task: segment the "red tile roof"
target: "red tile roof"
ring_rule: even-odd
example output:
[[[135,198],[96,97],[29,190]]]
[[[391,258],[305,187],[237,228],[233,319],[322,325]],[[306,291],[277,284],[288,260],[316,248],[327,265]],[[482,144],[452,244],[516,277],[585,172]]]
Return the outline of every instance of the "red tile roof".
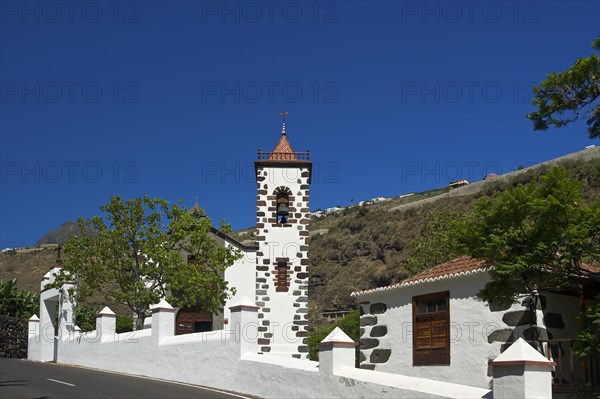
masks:
[[[381,287],[373,289],[355,292],[352,293],[351,296],[358,296],[391,290],[418,284],[425,282],[430,282],[443,279],[447,279],[471,274],[484,271],[488,271],[493,268],[484,261],[475,259],[469,256],[462,256],[424,271],[418,274],[403,280],[396,284],[385,287]],[[581,264],[581,269],[591,273],[600,273],[600,267],[587,264]]]
[[[285,131],[283,131],[278,143],[269,158],[269,160],[298,160],[287,138]]]
[[[485,261],[475,259],[468,256],[462,256],[434,267],[409,278],[405,279],[398,283],[389,286],[356,292],[351,293],[352,296],[360,296],[377,292],[387,291],[403,287],[414,285],[421,283],[456,277],[489,270],[491,267],[485,263]]]
[[[418,281],[430,279],[434,279],[445,276],[449,276],[473,271],[485,267],[485,261],[475,259],[468,256],[461,256],[461,257],[454,259],[424,271],[418,274],[401,281],[401,283],[417,282]]]

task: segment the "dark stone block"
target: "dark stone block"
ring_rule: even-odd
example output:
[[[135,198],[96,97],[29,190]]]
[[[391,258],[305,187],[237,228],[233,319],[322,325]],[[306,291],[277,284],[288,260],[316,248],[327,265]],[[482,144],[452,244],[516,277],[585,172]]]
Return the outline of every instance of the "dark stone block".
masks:
[[[361,327],[373,325],[377,324],[377,317],[373,316],[362,316],[364,317],[360,317],[360,325]]]
[[[268,345],[270,344],[270,340],[269,339],[259,338],[258,341],[258,345]]]
[[[544,315],[544,323],[547,328],[559,329],[563,329],[565,328],[565,324],[560,313],[548,313]]]
[[[270,312],[270,308],[262,308],[262,311],[265,313]]]
[[[299,354],[293,354],[292,357],[298,359],[302,358],[301,357],[301,355]]]
[[[487,339],[489,343],[496,342],[508,342],[511,337],[512,337],[513,329],[500,329],[494,331],[488,335]]]
[[[264,336],[269,339],[273,337],[273,333],[265,333]]]
[[[379,344],[379,340],[371,338],[361,338],[360,341],[361,349],[370,349],[378,346]]]
[[[264,352],[270,352],[271,348],[267,346],[263,346],[262,348],[261,346],[261,351]]]
[[[360,363],[362,363],[366,361],[366,357],[363,351],[360,351],[359,359]]]
[[[304,296],[302,296],[298,298],[297,297],[296,302],[308,302],[308,297]]]
[[[265,290],[257,290],[256,293],[257,296],[263,295],[267,295],[267,291]]]
[[[262,325],[266,326],[270,325],[270,321],[268,320],[263,320],[262,323]]]
[[[361,336],[361,338],[364,334],[365,330],[364,328],[360,328],[360,331],[359,336]]]
[[[361,364],[360,367],[362,369],[373,370],[375,369],[375,365],[373,364]]]
[[[309,351],[309,347],[306,345],[302,345],[298,347],[298,351],[302,353],[307,353]]]
[[[299,296],[301,295],[301,291],[297,290],[298,291],[293,291],[292,295],[295,296]]]
[[[375,303],[370,306],[370,313],[373,314],[381,314],[385,313],[387,309],[387,305],[383,303]]]
[[[391,349],[376,349],[371,352],[370,359],[369,359],[371,363],[383,363],[387,362],[391,354]]]
[[[522,310],[520,311],[513,311],[505,313],[502,318],[503,322],[510,326],[520,326],[527,325],[531,324],[531,314],[529,310]]]
[[[375,326],[371,329],[370,336],[373,337],[382,337],[386,335],[388,331],[387,328],[387,326],[383,325],[379,326]]]
[[[291,326],[291,330],[294,331],[299,331],[299,326],[295,325],[293,326]]]

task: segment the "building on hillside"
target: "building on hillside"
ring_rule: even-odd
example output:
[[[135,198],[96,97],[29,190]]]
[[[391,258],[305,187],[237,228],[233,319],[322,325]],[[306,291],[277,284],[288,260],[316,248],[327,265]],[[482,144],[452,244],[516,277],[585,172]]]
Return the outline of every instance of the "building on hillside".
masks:
[[[464,186],[469,184],[469,181],[467,180],[457,180],[459,181],[454,181],[449,183],[449,188],[452,189],[453,189]]]
[[[577,319],[586,301],[590,301],[600,290],[599,283],[583,279],[578,282],[579,290],[540,293],[538,304],[534,308],[532,300],[526,299],[507,308],[496,308],[476,299],[476,295],[490,279],[491,266],[469,257],[461,257],[423,272],[394,285],[352,293],[361,307],[360,330],[361,334],[360,349],[361,368],[469,385],[490,389],[492,373],[488,363],[519,338],[538,343],[541,351],[555,362],[554,382],[557,387],[569,389],[578,378],[587,379],[596,384],[600,384],[598,364],[581,363],[573,355],[570,344],[580,324]]]

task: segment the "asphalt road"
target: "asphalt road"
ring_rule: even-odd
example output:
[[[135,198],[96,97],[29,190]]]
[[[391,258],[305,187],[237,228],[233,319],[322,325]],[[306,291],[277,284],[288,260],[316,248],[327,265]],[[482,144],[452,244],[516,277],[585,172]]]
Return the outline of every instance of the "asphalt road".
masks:
[[[142,398],[146,399],[159,398],[191,398],[238,399],[243,397],[217,391],[196,387],[142,378],[134,377],[51,363],[40,363],[27,361],[19,359],[0,359],[0,398],[5,399],[13,398],[28,399],[59,398],[76,398],[80,399],[97,398]]]

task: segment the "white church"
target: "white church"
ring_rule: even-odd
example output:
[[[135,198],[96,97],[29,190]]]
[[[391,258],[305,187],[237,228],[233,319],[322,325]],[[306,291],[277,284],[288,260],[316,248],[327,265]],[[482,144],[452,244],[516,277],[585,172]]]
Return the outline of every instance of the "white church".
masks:
[[[279,140],[272,152],[258,152],[255,168],[257,186],[256,227],[256,245],[245,245],[215,229],[212,231],[223,245],[235,247],[244,255],[225,271],[224,277],[231,287],[236,287],[236,293],[225,305],[223,315],[213,316],[212,329],[222,329],[230,320],[230,307],[244,297],[253,298],[258,306],[259,330],[258,344],[260,353],[280,354],[297,358],[308,358],[307,338],[308,314],[308,281],[309,201],[312,165],[309,152],[295,152],[287,137],[284,118]],[[190,319],[212,317],[196,312],[188,312],[184,309],[177,314],[176,333],[204,331],[191,326]],[[285,119],[287,113],[281,113]],[[190,211],[197,209],[197,204]]]

